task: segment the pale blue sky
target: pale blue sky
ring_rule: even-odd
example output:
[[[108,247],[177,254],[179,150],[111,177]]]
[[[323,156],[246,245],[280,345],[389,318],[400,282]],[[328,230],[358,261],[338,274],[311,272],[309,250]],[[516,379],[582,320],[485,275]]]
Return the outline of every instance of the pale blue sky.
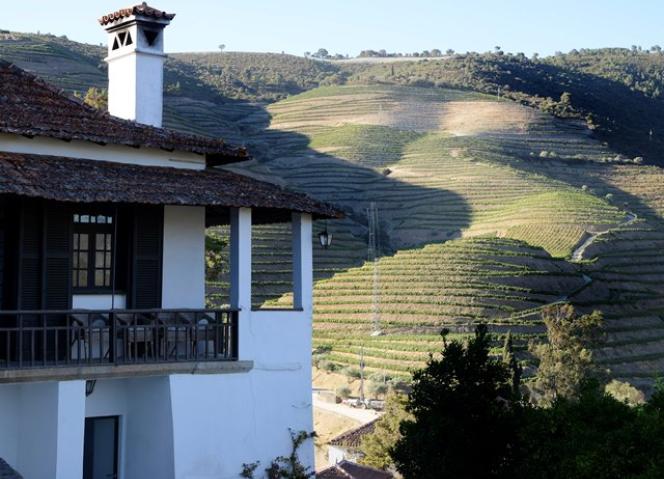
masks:
[[[314,0],[152,0],[153,6],[178,14],[166,36],[166,51],[213,51],[221,42],[234,51],[283,51],[299,55],[325,46],[331,53],[356,54],[363,49],[411,52],[434,48],[468,51],[487,51],[499,44],[505,51],[546,54],[578,48],[640,45],[645,48],[658,44],[664,45],[664,2],[657,0],[562,0],[555,1],[497,0],[338,0],[325,2]],[[105,42],[105,36],[95,20],[102,14],[132,2],[125,0],[17,0],[3,5],[0,28],[16,31],[48,32],[91,43]]]

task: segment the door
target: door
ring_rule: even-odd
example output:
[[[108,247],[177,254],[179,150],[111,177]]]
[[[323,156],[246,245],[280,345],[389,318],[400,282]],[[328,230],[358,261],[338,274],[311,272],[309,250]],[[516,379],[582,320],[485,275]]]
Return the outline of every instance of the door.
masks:
[[[111,417],[106,417],[86,418],[85,423],[84,450],[84,470],[83,479],[117,479],[118,475],[118,431],[119,419],[116,415]]]

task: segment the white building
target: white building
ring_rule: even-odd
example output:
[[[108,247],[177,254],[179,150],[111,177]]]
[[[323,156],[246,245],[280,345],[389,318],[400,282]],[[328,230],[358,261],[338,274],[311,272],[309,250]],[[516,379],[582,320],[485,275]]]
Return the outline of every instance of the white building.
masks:
[[[249,158],[244,150],[229,147],[221,141],[162,130],[163,33],[173,16],[142,4],[104,16],[100,21],[109,35],[109,116],[64,95],[35,77],[5,62],[0,64],[0,456],[27,479],[171,479],[238,478],[243,464],[259,461],[265,466],[277,456],[291,451],[290,431],[311,431],[312,218],[338,217],[338,211],[304,196],[213,167]],[[291,310],[251,311],[252,224],[292,221],[294,306]],[[205,226],[231,224],[231,309],[205,310],[204,245]],[[301,462],[313,466],[313,445],[309,443],[300,452]]]

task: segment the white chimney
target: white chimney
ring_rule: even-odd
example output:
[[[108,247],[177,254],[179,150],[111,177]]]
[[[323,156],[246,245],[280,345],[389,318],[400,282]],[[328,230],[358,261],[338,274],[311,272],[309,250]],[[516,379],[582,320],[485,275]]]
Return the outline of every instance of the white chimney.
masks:
[[[119,10],[103,17],[98,20],[108,33],[108,55],[105,60],[108,64],[109,77],[108,98],[108,110],[112,115],[144,124],[161,127],[163,114],[163,66],[165,59],[163,33],[164,29],[175,16],[153,8],[143,4]]]

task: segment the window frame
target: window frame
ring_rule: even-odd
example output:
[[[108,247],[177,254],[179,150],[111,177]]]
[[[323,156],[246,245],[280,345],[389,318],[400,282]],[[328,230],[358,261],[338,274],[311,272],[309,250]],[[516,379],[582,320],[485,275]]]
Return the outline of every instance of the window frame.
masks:
[[[113,294],[113,275],[117,251],[115,233],[115,223],[117,219],[111,212],[93,210],[95,211],[76,212],[72,213],[72,250],[70,266],[72,277],[72,292],[79,295],[92,294]],[[76,256],[80,251],[77,247],[76,236],[82,234],[88,235],[87,253],[87,268],[80,268],[75,262]],[[81,216],[96,217],[102,216],[113,219],[110,223],[79,222],[74,219]],[[95,273],[100,270],[109,273],[109,285],[95,286]],[[110,235],[110,250],[97,248],[97,235]],[[107,267],[105,260],[102,268],[97,267],[96,256],[98,252],[105,255],[110,253],[110,263]],[[83,286],[77,284],[76,274],[80,271],[87,271],[87,285]]]

